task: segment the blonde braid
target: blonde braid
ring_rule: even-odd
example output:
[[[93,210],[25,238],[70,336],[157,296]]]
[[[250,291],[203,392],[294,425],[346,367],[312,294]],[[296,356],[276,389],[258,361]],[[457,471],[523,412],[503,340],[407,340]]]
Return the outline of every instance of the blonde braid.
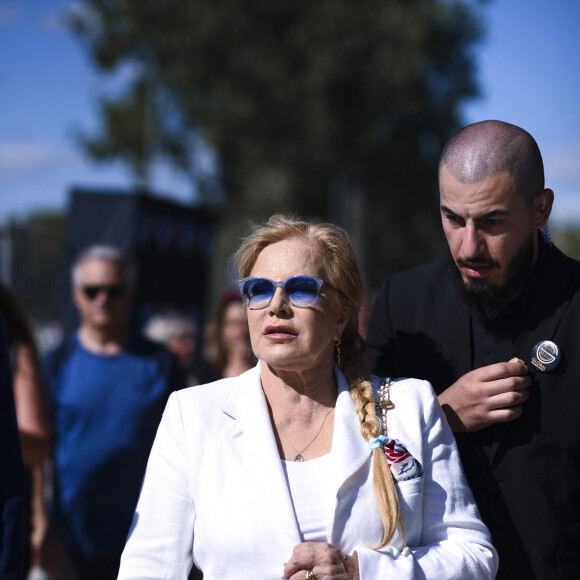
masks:
[[[405,536],[401,517],[399,499],[391,471],[382,446],[373,450],[373,485],[376,499],[383,525],[383,535],[380,543],[375,549],[380,549],[390,542],[399,527],[403,536]],[[370,380],[362,380],[351,389],[351,395],[355,405],[355,409],[360,421],[360,428],[363,438],[367,441],[379,435],[380,427],[380,421],[376,414],[373,390]]]

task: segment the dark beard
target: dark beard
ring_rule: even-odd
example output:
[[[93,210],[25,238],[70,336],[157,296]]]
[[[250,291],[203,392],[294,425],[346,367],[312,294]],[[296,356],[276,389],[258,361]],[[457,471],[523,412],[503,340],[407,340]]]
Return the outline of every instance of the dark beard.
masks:
[[[534,249],[533,242],[533,232],[524,241],[508,265],[507,272],[507,278],[503,284],[493,284],[481,279],[470,279],[467,283],[462,280],[461,273],[452,259],[454,276],[461,298],[471,312],[481,316],[489,321],[494,321],[508,316],[510,307],[521,294],[528,280],[532,270]]]

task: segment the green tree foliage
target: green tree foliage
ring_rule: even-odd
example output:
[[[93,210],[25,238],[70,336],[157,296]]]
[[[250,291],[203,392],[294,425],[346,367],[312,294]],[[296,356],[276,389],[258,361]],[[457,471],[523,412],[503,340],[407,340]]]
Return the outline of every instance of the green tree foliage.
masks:
[[[580,260],[580,229],[569,226],[560,229],[554,228],[552,232],[552,238],[557,247],[569,256],[577,260]]]
[[[227,255],[248,227],[248,221],[261,221],[276,211],[328,218],[346,227],[353,235],[371,287],[388,272],[407,267],[439,253],[444,246],[437,210],[436,166],[442,143],[461,125],[458,108],[463,100],[476,95],[472,49],[481,34],[477,12],[479,3],[455,0],[319,0],[308,2],[284,0],[83,0],[72,22],[98,67],[107,72],[130,62],[136,71],[133,86],[122,96],[102,101],[102,132],[84,139],[88,152],[98,159],[124,158],[143,179],[153,155],[163,155],[195,174],[195,156],[190,153],[198,135],[219,154],[221,179],[227,201],[221,221],[223,235],[217,247],[220,255]]]
[[[20,300],[28,315],[35,322],[42,323],[59,319],[62,313],[63,297],[68,285],[68,280],[63,280],[62,274],[64,266],[63,260],[65,215],[55,212],[39,212],[31,215],[24,221],[13,221],[4,228],[2,235],[8,246],[8,255],[9,264],[2,264],[3,270],[6,269],[7,282]]]

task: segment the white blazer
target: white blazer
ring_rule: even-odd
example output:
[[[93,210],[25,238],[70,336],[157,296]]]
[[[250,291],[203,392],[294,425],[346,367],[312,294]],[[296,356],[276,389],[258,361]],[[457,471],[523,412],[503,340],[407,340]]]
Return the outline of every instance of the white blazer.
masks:
[[[139,501],[121,562],[119,579],[186,579],[193,561],[204,572],[204,580],[279,579],[295,545],[302,541],[260,382],[260,364],[240,376],[175,392],[170,397],[151,452]],[[379,551],[369,548],[380,544],[382,525],[372,486],[372,452],[360,433],[359,423],[345,378],[335,366],[339,386],[331,454],[334,502],[328,517],[328,541],[342,552],[358,554],[361,580],[430,578],[437,579],[493,579],[498,565],[497,557],[463,474],[454,439],[429,383],[410,378],[393,384],[390,394],[395,407],[388,412],[389,436],[400,440],[425,469],[422,478],[397,483],[407,544],[398,532],[390,543]]]

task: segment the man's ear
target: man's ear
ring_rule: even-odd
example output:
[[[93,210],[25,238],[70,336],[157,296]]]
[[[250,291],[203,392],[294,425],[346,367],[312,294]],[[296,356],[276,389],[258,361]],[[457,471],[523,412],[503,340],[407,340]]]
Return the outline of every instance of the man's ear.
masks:
[[[547,222],[552,210],[554,199],[554,192],[550,189],[545,189],[537,195],[534,201],[534,223],[537,228],[543,227]]]

